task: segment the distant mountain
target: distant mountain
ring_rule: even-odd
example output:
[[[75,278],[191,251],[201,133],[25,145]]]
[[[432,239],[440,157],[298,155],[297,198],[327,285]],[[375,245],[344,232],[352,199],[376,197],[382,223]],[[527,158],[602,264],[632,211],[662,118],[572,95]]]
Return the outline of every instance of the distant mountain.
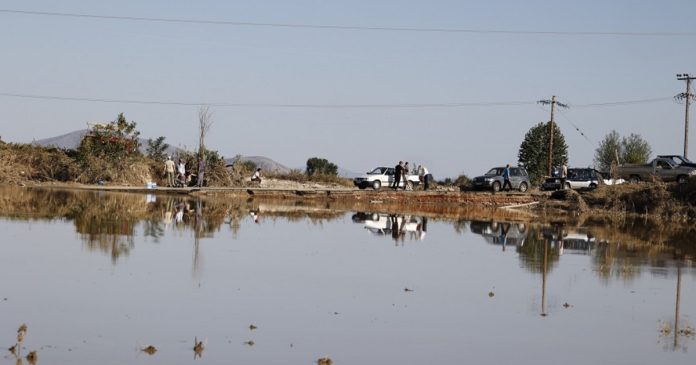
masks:
[[[31,143],[38,146],[47,147],[53,147],[63,149],[75,149],[79,147],[80,143],[84,136],[88,133],[88,129],[74,131],[63,135],[47,138],[34,141]]]
[[[352,179],[360,176],[364,174],[359,173],[349,170],[339,167],[338,168],[338,176],[340,177]]]
[[[89,130],[88,129],[84,129],[71,132],[63,135],[37,140],[31,143],[35,145],[45,147],[53,147],[63,149],[76,149],[79,147],[80,143]],[[144,138],[139,138],[141,153],[145,154],[148,144],[148,139]],[[165,151],[166,154],[171,155],[176,155],[179,149],[170,145]]]
[[[74,149],[78,148],[80,143],[84,136],[88,133],[88,129],[84,129],[71,132],[66,134],[34,141],[33,144],[38,146],[59,148],[64,149]],[[290,172],[292,169],[284,165],[267,157],[261,156],[241,156],[241,161],[251,161],[266,172],[285,174]],[[338,167],[338,174],[340,177],[351,178],[361,175],[358,173]],[[142,153],[146,153],[147,143],[147,138],[140,138],[139,140],[141,145],[140,149]],[[179,149],[171,146],[167,149],[166,153],[170,155],[176,155]],[[231,165],[235,158],[225,158],[226,165]],[[304,167],[298,169],[304,172]]]
[[[292,170],[286,166],[279,163],[269,158],[262,156],[240,156],[240,161],[249,161],[253,162],[256,166],[261,168],[262,171],[276,173],[284,174],[288,173]],[[234,158],[226,158],[225,161],[226,165],[230,165],[234,162]]]

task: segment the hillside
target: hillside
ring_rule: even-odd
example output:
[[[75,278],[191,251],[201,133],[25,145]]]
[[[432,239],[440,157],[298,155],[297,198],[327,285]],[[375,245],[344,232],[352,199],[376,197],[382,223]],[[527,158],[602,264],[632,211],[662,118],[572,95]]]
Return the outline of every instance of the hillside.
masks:
[[[32,144],[37,146],[48,147],[53,147],[63,149],[77,149],[79,146],[81,141],[88,131],[88,129],[84,129],[57,136],[33,141]],[[139,138],[141,153],[145,154],[148,143],[148,138]],[[179,149],[170,145],[165,152],[170,155],[176,155]]]

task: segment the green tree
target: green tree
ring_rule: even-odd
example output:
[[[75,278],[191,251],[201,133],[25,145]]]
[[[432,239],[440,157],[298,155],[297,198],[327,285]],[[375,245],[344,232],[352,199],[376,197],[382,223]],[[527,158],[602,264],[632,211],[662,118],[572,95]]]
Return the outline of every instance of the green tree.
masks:
[[[628,137],[623,137],[621,142],[623,155],[623,163],[647,163],[648,160],[652,152],[651,148],[648,142],[646,141],[638,134],[631,133]]]
[[[336,176],[338,175],[338,166],[330,162],[326,159],[315,157],[311,157],[313,158],[308,159],[306,165],[306,172],[307,176],[321,175]]]
[[[595,156],[594,161],[597,168],[603,171],[610,171],[613,165],[628,163],[646,163],[651,155],[652,151],[649,143],[637,134],[631,134],[627,137],[621,138],[618,132],[614,130],[605,136],[595,151]]]
[[[532,127],[526,134],[520,146],[518,154],[518,161],[519,165],[525,167],[533,183],[539,183],[548,171],[549,122],[545,123],[542,122]],[[568,163],[568,152],[564,137],[557,124],[554,123],[554,132],[552,160],[552,166],[555,167]]]
[[[613,130],[605,136],[595,151],[595,159],[594,157],[595,167],[602,171],[610,171],[612,166],[621,162],[622,149],[620,136],[618,132]]]
[[[150,158],[157,160],[162,160],[165,158],[165,154],[170,145],[164,142],[165,138],[164,136],[160,136],[154,140],[149,138],[147,142],[148,144],[146,149],[147,155]]]
[[[96,124],[91,127],[89,131],[83,138],[78,149],[78,155],[84,158],[96,157],[112,161],[127,157],[140,155],[139,149],[140,145],[138,137],[140,133],[136,129],[136,123],[132,121],[128,123],[123,113],[119,113],[117,119],[106,124]]]

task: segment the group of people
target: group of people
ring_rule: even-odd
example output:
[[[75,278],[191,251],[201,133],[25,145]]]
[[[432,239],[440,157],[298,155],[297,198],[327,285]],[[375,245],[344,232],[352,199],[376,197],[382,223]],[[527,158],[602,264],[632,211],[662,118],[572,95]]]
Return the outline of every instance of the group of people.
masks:
[[[411,173],[408,160],[407,162],[401,161],[394,167],[394,181],[390,187],[395,190],[397,190],[403,179],[403,190],[413,190],[413,185],[408,179],[410,173]],[[423,184],[424,190],[428,191],[430,183],[432,180],[432,176],[424,165],[419,165],[413,173],[417,174],[419,178],[419,181]]]
[[[177,164],[174,162],[171,156],[167,156],[167,160],[165,162],[164,171],[167,181],[167,187],[183,187],[187,186],[191,180],[191,174],[187,175],[186,172],[186,164],[183,159],[179,159]],[[198,172],[196,181],[197,187],[203,187],[204,182],[205,160],[201,159],[198,165]]]
[[[164,172],[166,176],[167,180],[167,187],[174,187],[185,186],[187,182],[185,163],[181,158],[177,164],[173,161],[171,156],[168,156],[165,162]]]

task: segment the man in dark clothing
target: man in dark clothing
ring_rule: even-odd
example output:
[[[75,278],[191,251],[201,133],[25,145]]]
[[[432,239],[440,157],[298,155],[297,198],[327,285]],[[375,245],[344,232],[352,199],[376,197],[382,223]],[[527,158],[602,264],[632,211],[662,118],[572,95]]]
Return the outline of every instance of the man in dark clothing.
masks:
[[[403,161],[399,161],[399,164],[395,166],[394,182],[392,186],[393,190],[397,190],[400,182],[403,171]]]
[[[502,176],[504,181],[503,183],[502,190],[509,191],[513,188],[512,187],[510,180],[510,166],[508,163],[503,171],[503,172]]]

